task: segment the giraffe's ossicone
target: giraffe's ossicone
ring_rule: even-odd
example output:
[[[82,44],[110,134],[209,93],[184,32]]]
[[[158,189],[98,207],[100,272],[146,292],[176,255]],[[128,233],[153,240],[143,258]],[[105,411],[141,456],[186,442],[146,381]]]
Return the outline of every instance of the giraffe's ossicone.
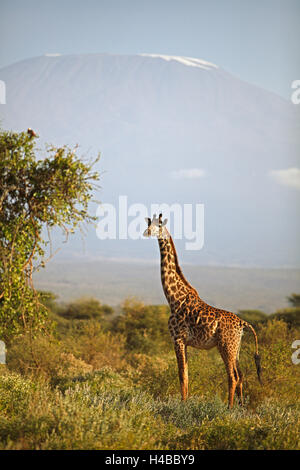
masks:
[[[152,219],[146,218],[148,226],[144,233],[144,237],[157,237],[159,245],[161,258],[161,278],[163,289],[171,311],[168,326],[173,341],[177,359],[182,401],[188,397],[188,380],[187,345],[200,349],[210,349],[216,346],[224,362],[228,377],[229,394],[228,399],[228,405],[232,408],[235,392],[237,392],[239,403],[243,404],[243,395],[242,391],[243,377],[239,364],[239,352],[244,328],[250,328],[255,338],[256,351],[254,356],[259,382],[261,372],[260,359],[257,338],[255,331],[251,325],[231,312],[216,308],[207,304],[201,299],[196,291],[185,278],[179,265],[176,250],[171,236],[166,227],[167,220],[162,221],[162,213],[157,219],[155,214]]]

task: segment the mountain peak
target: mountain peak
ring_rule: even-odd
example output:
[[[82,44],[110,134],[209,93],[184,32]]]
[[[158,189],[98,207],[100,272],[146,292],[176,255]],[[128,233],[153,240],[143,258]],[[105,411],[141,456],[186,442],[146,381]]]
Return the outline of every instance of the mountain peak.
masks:
[[[209,70],[213,68],[218,68],[218,66],[212,63],[205,61],[201,59],[183,56],[172,56],[160,54],[155,54],[141,53],[143,54],[138,54],[145,57],[158,58],[168,61],[176,61],[184,65],[189,66],[201,68],[207,70]]]

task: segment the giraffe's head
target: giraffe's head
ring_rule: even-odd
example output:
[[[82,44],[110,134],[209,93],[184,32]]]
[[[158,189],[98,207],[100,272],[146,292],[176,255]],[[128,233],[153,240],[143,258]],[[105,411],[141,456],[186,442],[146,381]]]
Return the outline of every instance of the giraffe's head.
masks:
[[[159,215],[158,219],[154,213],[152,221],[150,218],[145,218],[146,221],[148,225],[148,228],[144,231],[143,236],[147,237],[168,238],[168,232],[165,226],[166,226],[167,222],[167,218],[162,221],[162,214],[159,214]]]

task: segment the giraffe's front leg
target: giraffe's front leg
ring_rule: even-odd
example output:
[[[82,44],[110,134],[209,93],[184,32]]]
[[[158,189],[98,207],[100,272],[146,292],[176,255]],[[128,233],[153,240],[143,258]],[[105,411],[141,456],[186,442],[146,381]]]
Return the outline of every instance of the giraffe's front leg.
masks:
[[[179,377],[181,392],[181,396],[183,401],[187,399],[188,393],[188,376],[187,353],[187,347],[182,340],[178,341],[175,341],[174,345],[177,361],[178,367]]]

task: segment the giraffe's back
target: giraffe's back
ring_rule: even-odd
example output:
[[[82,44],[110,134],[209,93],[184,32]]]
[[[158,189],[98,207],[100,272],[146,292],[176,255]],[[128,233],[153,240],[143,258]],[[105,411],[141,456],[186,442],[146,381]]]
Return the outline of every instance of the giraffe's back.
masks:
[[[178,311],[171,314],[169,321],[169,329],[174,342],[178,339],[183,339],[186,345],[201,349],[210,349],[218,345],[224,339],[224,335],[234,337],[240,338],[243,328],[243,321],[235,314],[229,311],[216,308],[207,304],[201,299],[196,298],[187,303]]]

